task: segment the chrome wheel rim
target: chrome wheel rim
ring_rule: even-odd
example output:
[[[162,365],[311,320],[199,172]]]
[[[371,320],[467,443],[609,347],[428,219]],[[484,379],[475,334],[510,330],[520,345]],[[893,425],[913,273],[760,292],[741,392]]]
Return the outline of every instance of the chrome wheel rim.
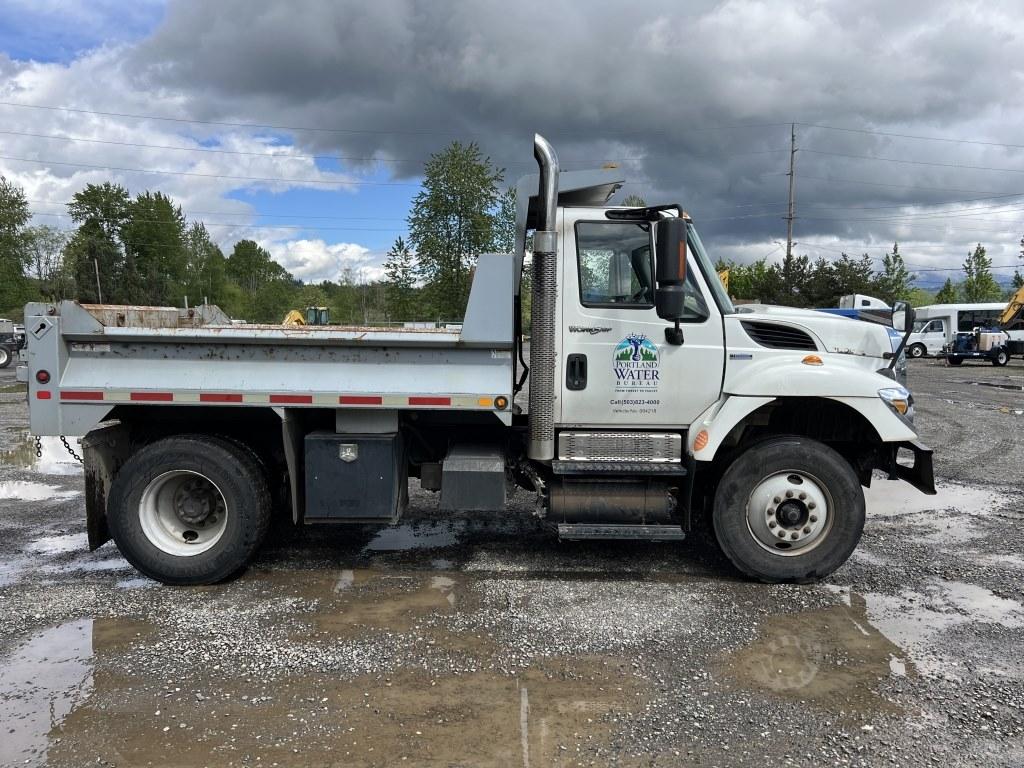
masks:
[[[142,531],[151,544],[166,553],[175,556],[194,556],[210,550],[221,539],[225,531],[229,512],[223,494],[214,482],[201,473],[185,470],[176,470],[160,474],[147,485],[140,499],[138,513]]]
[[[818,546],[827,536],[832,526],[834,517],[832,499],[822,482],[808,473],[794,470],[785,470],[766,477],[757,484],[748,498],[746,509],[747,526],[750,534],[760,547],[778,556],[789,557],[804,554]]]

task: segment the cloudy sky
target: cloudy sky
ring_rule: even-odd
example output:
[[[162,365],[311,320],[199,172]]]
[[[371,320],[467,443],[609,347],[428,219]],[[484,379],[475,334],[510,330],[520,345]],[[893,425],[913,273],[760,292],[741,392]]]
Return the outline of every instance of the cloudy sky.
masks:
[[[929,283],[953,275],[973,243],[984,242],[1002,277],[1011,275],[1024,229],[1024,26],[1024,1],[1010,2],[749,2],[598,2],[478,0],[471,2],[356,1],[210,2],[3,0],[0,4],[0,172],[26,188],[37,222],[68,227],[64,203],[87,183],[114,179],[134,191],[157,188],[171,195],[227,248],[241,237],[255,237],[302,280],[335,279],[347,266],[373,278],[390,243],[402,233],[423,160],[454,139],[477,141],[512,181],[532,170],[531,137],[536,130],[552,140],[566,169],[617,163],[630,183],[623,189],[654,202],[682,202],[694,217],[714,255],[745,261],[783,253],[790,123],[796,123],[796,252],[833,259],[844,251],[879,258],[897,239],[908,263]]]

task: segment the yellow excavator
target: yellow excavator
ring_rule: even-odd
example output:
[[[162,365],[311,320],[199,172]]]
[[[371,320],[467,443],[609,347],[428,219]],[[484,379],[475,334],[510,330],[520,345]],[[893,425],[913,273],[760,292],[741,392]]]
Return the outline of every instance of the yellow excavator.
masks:
[[[289,311],[282,320],[282,325],[293,326],[318,325],[330,325],[329,309],[326,307],[318,307],[313,306],[306,307],[304,313],[302,311],[295,309]]]
[[[999,327],[1005,329],[1019,317],[1024,314],[1024,286],[1021,286],[1010,299],[1005,310],[1004,310],[999,319]]]

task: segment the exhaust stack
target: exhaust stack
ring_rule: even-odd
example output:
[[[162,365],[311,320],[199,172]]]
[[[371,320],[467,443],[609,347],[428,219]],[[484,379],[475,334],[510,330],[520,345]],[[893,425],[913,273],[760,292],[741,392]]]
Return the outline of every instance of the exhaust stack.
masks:
[[[539,166],[539,188],[538,192],[539,214],[533,241],[533,267],[531,335],[528,458],[536,460],[549,460],[554,458],[554,424],[553,419],[555,391],[554,385],[556,329],[555,325],[556,311],[557,243],[556,221],[559,169],[557,156],[551,144],[539,134],[535,134],[534,154]]]

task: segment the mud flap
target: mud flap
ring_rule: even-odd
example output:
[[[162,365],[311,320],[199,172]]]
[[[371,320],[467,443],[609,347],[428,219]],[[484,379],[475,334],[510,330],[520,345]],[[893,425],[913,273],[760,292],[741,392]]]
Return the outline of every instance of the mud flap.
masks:
[[[115,475],[130,454],[130,446],[128,430],[120,425],[113,425],[91,431],[82,441],[83,451],[88,545],[90,550],[95,550],[111,538],[107,525],[106,513],[109,490]]]

